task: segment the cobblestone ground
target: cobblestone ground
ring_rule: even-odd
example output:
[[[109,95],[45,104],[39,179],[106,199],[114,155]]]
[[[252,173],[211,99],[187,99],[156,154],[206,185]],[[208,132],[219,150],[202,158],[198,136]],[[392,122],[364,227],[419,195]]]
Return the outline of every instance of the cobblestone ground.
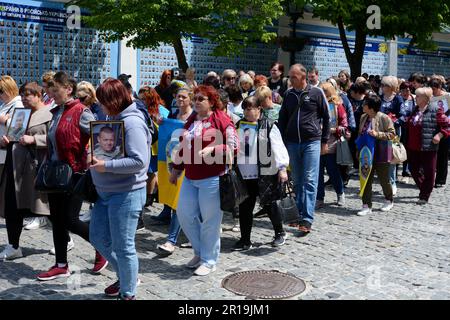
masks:
[[[326,207],[317,212],[312,234],[304,238],[297,237],[295,229],[287,227],[289,237],[285,245],[277,249],[269,245],[273,235],[269,218],[256,219],[252,237],[255,248],[246,252],[234,252],[230,249],[240,234],[231,231],[232,220],[225,217],[221,255],[217,271],[206,277],[196,277],[183,266],[192,256],[192,249],[177,248],[173,255],[166,257],[159,256],[155,246],[165,240],[167,226],[152,226],[150,216],[158,213],[161,207],[154,208],[146,213],[145,218],[147,229],[138,233],[136,239],[142,284],[138,288],[138,299],[246,299],[221,288],[221,282],[224,277],[238,271],[251,270],[277,270],[291,273],[306,281],[308,289],[296,299],[450,299],[450,207],[449,186],[434,190],[429,205],[416,206],[418,191],[413,183],[399,183],[394,209],[389,214],[378,211],[382,204],[381,187],[375,183],[374,190],[374,212],[364,218],[354,215],[362,204],[356,194],[358,185],[357,180],[352,180],[346,190],[347,204],[346,208],[335,207],[335,193],[327,188]],[[89,274],[95,257],[93,248],[77,236],[73,236],[75,247],[69,254],[70,268],[74,274],[69,278],[46,282],[38,282],[35,277],[40,271],[48,269],[54,262],[54,257],[47,253],[53,246],[50,228],[22,232],[21,244],[25,257],[11,262],[0,262],[0,299],[103,299],[103,289],[115,280],[115,275],[109,268],[97,276]],[[7,242],[4,220],[0,220],[0,244]]]

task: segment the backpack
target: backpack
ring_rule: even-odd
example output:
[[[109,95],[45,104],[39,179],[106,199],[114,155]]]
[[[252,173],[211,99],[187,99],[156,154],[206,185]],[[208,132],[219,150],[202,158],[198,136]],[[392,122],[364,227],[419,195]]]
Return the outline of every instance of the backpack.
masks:
[[[156,143],[158,139],[158,129],[156,124],[152,119],[149,113],[145,104],[142,100],[136,99],[135,101],[137,109],[141,111],[143,114],[148,127],[152,137],[152,144]]]

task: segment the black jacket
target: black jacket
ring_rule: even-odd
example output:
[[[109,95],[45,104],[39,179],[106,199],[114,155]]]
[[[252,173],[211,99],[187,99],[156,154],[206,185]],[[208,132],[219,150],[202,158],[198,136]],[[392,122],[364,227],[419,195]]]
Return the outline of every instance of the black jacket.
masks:
[[[327,143],[330,132],[330,121],[328,109],[328,104],[322,90],[318,88],[308,85],[304,91],[298,91],[294,89],[290,89],[286,92],[279,115],[278,126],[285,142],[297,143],[311,141],[321,140],[322,143]],[[300,102],[301,96],[307,94],[302,107],[296,112],[297,106]],[[291,122],[291,117],[294,117]]]
[[[270,159],[273,157],[270,139],[270,132],[275,122],[263,116],[258,121],[258,128],[257,132],[258,136],[257,142],[258,146],[257,145],[258,165],[259,172],[258,179],[258,191],[261,205],[267,205],[281,198],[280,188],[278,186],[278,171],[274,174],[266,175],[264,169],[270,169],[274,162],[273,160],[266,164],[262,163],[259,158],[260,156],[260,149],[262,146],[267,153],[267,158]],[[240,121],[235,125],[238,129],[240,125]],[[239,170],[238,165],[235,170]]]

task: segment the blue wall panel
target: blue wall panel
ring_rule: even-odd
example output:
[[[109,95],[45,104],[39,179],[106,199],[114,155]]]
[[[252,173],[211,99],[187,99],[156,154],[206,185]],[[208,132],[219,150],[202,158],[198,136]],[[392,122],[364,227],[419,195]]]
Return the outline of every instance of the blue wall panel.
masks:
[[[59,70],[66,71],[73,75],[77,81],[84,80],[92,82],[96,85],[109,76],[117,76],[117,44],[108,44],[103,41],[96,30],[82,27],[81,29],[69,29],[66,25],[67,14],[64,5],[60,3],[17,0],[13,2],[3,1],[0,5],[5,9],[0,12],[0,61],[1,74],[8,74],[14,77],[19,85],[27,81],[37,81],[46,70]]]

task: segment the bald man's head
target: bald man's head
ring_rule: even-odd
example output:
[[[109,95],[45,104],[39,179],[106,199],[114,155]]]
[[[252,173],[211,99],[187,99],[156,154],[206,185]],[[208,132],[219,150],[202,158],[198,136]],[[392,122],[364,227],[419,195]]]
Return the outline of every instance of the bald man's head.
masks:
[[[299,64],[295,64],[291,66],[289,73],[289,78],[292,85],[295,89],[303,89],[306,85],[306,81],[307,71],[305,67],[303,65]]]

